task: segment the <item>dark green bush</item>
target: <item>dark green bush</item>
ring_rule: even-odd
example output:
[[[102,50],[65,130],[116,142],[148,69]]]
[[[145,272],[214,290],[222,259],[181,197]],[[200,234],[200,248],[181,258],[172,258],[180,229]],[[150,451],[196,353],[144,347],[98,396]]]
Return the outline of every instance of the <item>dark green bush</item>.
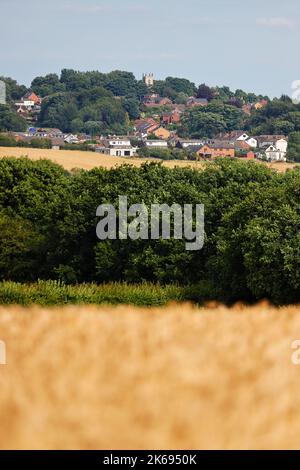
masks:
[[[0,280],[27,282],[51,279],[61,281],[67,284],[125,282],[134,284],[143,282],[158,283],[164,286],[174,283],[185,287],[184,298],[201,302],[206,299],[215,299],[230,303],[239,300],[252,302],[265,297],[278,304],[300,302],[300,171],[294,170],[281,175],[257,163],[220,160],[199,171],[188,168],[169,169],[159,164],[144,164],[139,168],[127,165],[109,170],[102,168],[68,174],[61,167],[46,160],[34,162],[27,159],[7,158],[0,160]],[[201,251],[187,252],[184,240],[112,240],[101,242],[96,237],[96,208],[102,203],[118,204],[118,195],[127,195],[129,205],[144,202],[148,208],[153,203],[205,204],[205,245]],[[106,298],[106,291],[95,293],[96,298],[118,302],[127,295],[120,290],[111,290]],[[70,292],[66,291],[60,301],[69,301]],[[147,293],[147,302],[157,302]]]

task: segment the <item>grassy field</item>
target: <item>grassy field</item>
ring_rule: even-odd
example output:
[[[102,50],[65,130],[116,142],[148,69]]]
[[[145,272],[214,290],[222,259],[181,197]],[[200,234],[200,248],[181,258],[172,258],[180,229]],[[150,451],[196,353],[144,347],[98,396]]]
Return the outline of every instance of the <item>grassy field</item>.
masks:
[[[62,150],[40,149],[36,149],[12,147],[0,147],[0,158],[8,156],[17,157],[26,156],[33,160],[38,160],[42,158],[46,158],[63,166],[67,170],[71,170],[77,168],[81,168],[87,170],[97,167],[104,167],[108,169],[128,163],[137,166],[139,166],[147,161],[160,161],[157,159],[149,159],[113,157],[106,155],[93,152],[83,151]],[[187,166],[201,167],[203,163],[179,161],[167,161],[163,163],[168,167],[181,166]]]
[[[138,285],[122,283],[94,284],[65,285],[55,281],[40,281],[30,284],[24,284],[7,281],[0,282],[0,305],[7,305],[12,304],[26,306],[34,305],[49,306],[72,304],[106,304],[115,305],[122,304],[142,306],[153,306],[164,305],[171,301],[177,301],[190,300],[191,289],[170,284],[162,287],[158,284],[144,283]]]
[[[263,304],[255,308],[244,309],[240,306],[230,310],[221,307],[212,309],[200,310],[188,305],[173,305],[167,307],[147,309],[122,306],[116,307],[68,307],[53,309],[10,307],[0,307],[0,339],[6,343],[7,365],[0,365],[0,448],[71,449],[177,449],[216,448],[231,449],[300,448],[300,369],[291,362],[291,344],[300,335],[300,308],[292,307],[277,311]]]
[[[98,167],[112,168],[127,163],[137,166],[139,166],[147,161],[160,161],[157,159],[148,159],[113,157],[92,152],[63,150],[36,149],[12,147],[0,147],[0,158],[7,157],[17,157],[26,156],[33,160],[38,160],[42,158],[46,158],[61,165],[67,170],[71,170],[77,168],[81,168],[87,170]],[[202,162],[185,161],[178,160],[174,161],[164,161],[163,164],[171,169],[176,166],[183,167],[189,166],[195,168],[201,168],[208,163]],[[290,163],[269,163],[265,165],[284,173],[288,169],[298,166]]]

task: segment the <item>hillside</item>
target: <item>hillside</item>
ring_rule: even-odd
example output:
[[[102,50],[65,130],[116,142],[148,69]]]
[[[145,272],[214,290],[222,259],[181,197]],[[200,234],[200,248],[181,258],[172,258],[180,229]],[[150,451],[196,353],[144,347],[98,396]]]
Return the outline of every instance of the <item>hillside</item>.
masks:
[[[98,71],[84,72],[68,69],[62,69],[60,76],[53,74],[34,78],[29,89],[21,85],[11,78],[0,77],[6,86],[6,105],[0,104],[0,132],[19,132],[24,131],[26,135],[15,135],[19,144],[26,144],[30,141],[33,147],[63,146],[67,143],[76,141],[83,145],[90,143],[96,143],[103,147],[103,138],[112,135],[129,135],[133,141],[141,143],[146,138],[162,138],[171,142],[185,139],[220,140],[224,146],[232,132],[247,132],[250,137],[248,148],[263,148],[262,154],[272,144],[276,143],[276,136],[280,136],[288,141],[288,147],[284,151],[284,158],[298,162],[300,149],[300,104],[286,95],[271,100],[268,96],[258,95],[238,89],[234,91],[226,86],[212,87],[203,83],[198,85],[185,78],[168,77],[164,80],[156,80],[153,76],[147,82],[147,76],[140,80],[131,72],[116,70],[106,74]],[[257,145],[257,139],[261,136],[268,136],[268,147]],[[267,161],[284,160],[282,155],[273,156],[265,155]],[[34,140],[42,136],[46,137],[46,141],[38,143]],[[155,157],[156,155],[146,153],[145,156]]]

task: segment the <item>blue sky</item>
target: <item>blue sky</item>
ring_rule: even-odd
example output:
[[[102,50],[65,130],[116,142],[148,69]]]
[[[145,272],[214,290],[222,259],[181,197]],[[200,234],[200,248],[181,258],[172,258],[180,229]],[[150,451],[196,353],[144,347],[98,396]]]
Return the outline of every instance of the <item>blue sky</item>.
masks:
[[[133,71],[137,78],[141,78],[143,72],[154,72],[156,77],[177,76],[188,78],[198,84],[204,82],[210,85],[227,85],[234,89],[238,88],[277,97],[283,93],[291,94],[291,82],[300,79],[299,47],[300,43],[300,3],[295,0],[253,0],[246,3],[239,0],[49,0],[0,0],[0,75],[11,76],[27,86],[35,76],[54,72],[59,73],[62,68],[73,68],[77,70],[99,70],[106,72],[117,69]]]

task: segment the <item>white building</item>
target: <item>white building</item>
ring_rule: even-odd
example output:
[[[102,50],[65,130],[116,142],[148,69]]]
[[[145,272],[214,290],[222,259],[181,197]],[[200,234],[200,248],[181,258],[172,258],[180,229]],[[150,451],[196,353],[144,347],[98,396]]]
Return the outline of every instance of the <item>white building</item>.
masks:
[[[129,137],[118,137],[114,136],[112,137],[110,136],[106,139],[102,140],[101,144],[95,147],[95,151],[98,153],[102,153],[107,155],[121,157],[133,157],[137,152],[138,148],[132,146]]]
[[[203,146],[205,142],[202,140],[204,139],[200,140],[195,139],[191,139],[189,140],[179,140],[177,146],[179,146],[184,149],[185,148],[196,147]]]
[[[250,138],[245,141],[249,144],[247,145],[249,145],[253,148],[257,148],[258,144],[257,140],[254,138]]]
[[[277,161],[286,162],[286,151],[282,151],[274,146],[275,145],[270,145],[265,151],[266,157],[268,161]]]
[[[276,149],[282,152],[287,153],[288,145],[288,141],[285,139],[280,139],[276,141],[275,144]]]
[[[131,145],[130,139],[126,137],[126,138],[117,137],[113,137],[108,139],[108,144],[110,147],[114,147],[125,146],[130,147]]]
[[[78,144],[79,142],[79,140],[77,136],[78,135],[68,134],[64,136],[64,141],[69,144]]]
[[[107,147],[97,146],[99,147],[95,147],[95,152],[112,156],[121,157],[132,157],[136,155],[138,149],[134,147],[130,146],[116,147],[118,146],[112,147]]]
[[[246,141],[251,137],[246,133],[244,133],[240,135],[236,134],[236,139],[234,140],[239,141]]]
[[[145,140],[146,147],[155,148],[168,148],[168,142],[163,140],[147,140],[146,142]]]

